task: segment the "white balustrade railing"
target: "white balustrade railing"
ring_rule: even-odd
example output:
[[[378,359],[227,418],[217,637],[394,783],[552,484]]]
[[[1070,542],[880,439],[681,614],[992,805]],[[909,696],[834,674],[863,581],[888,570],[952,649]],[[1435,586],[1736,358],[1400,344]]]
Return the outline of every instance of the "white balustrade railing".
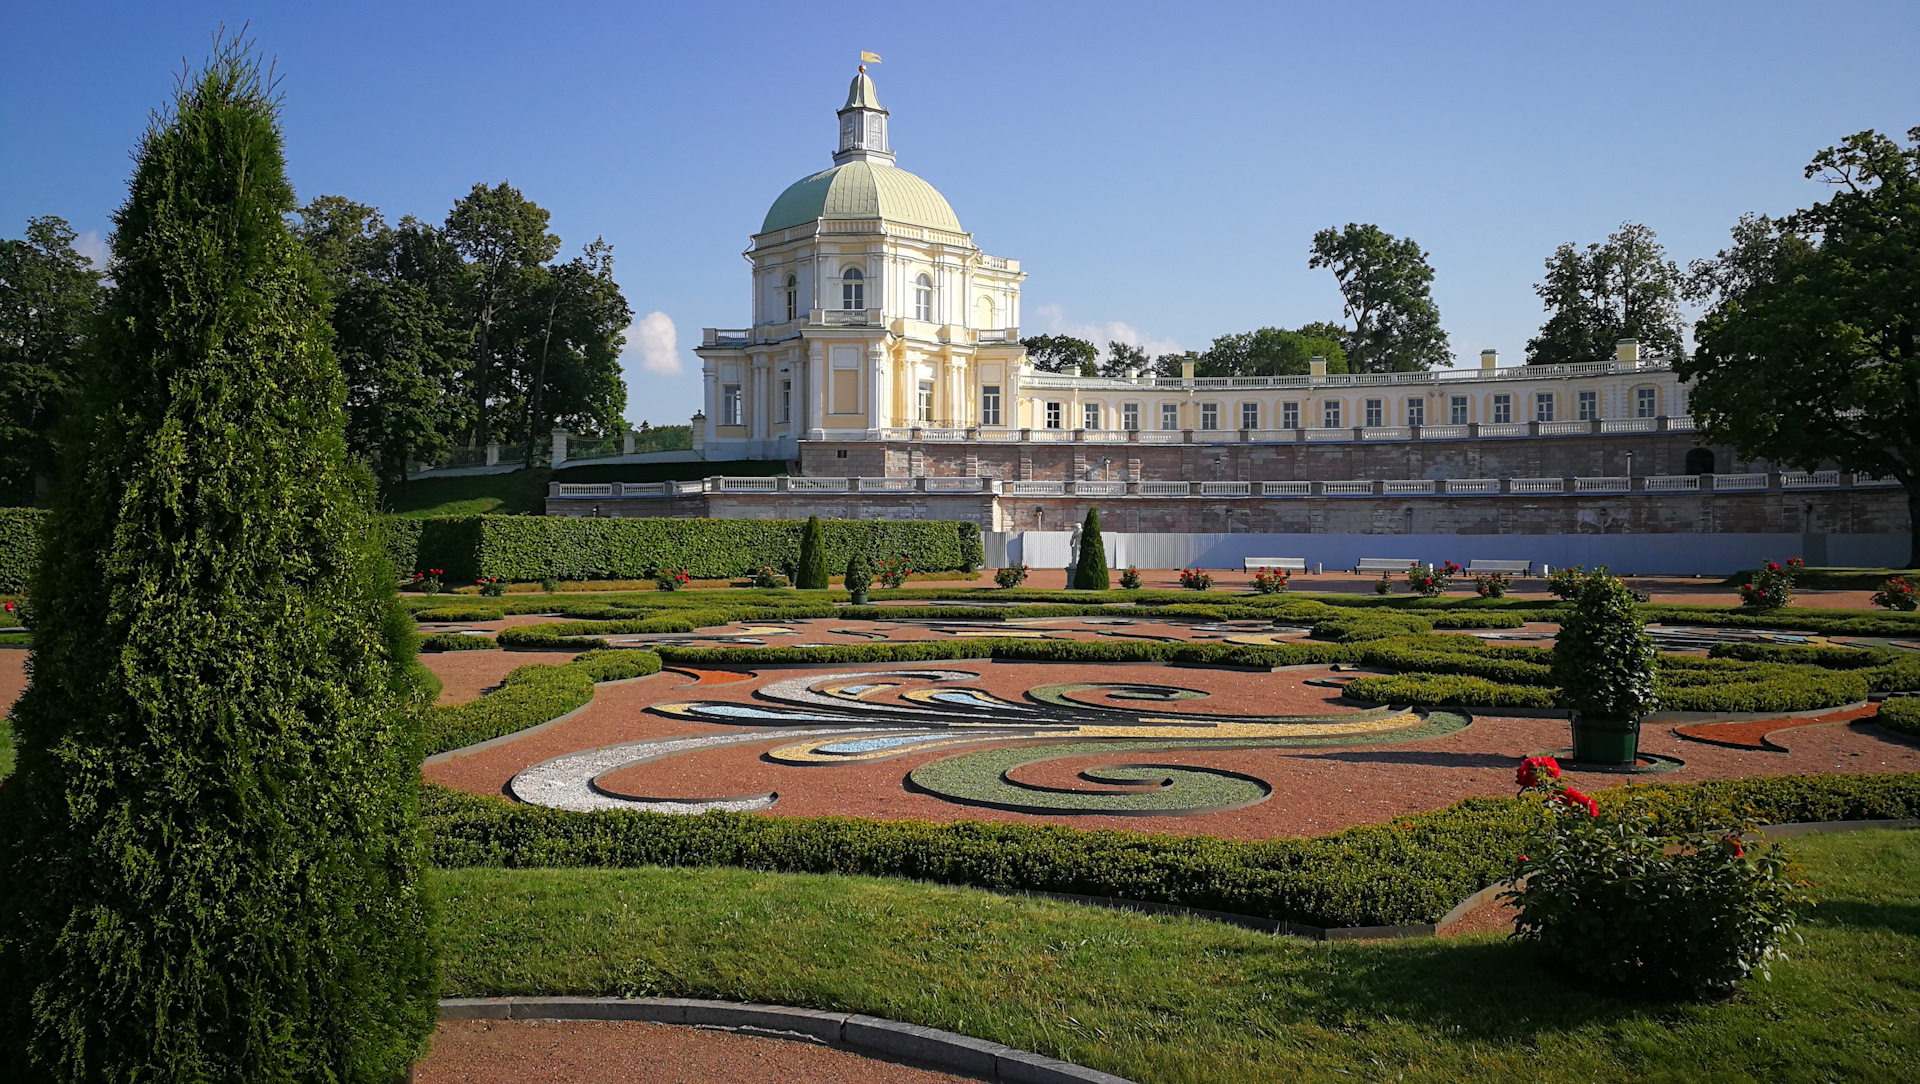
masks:
[[[1361,440],[1366,441],[1410,440],[1413,434],[1409,428],[1401,427],[1366,427],[1361,430]]]
[[[1528,435],[1528,426],[1524,423],[1481,423],[1478,429],[1478,435],[1483,438],[1502,438],[1524,436]]]
[[[1351,440],[1353,430],[1346,428],[1310,428],[1303,430],[1305,440],[1311,442],[1326,442]]]
[[[918,479],[910,477],[862,477],[858,479],[859,491],[863,493],[882,492],[911,492],[917,489]]]
[[[1500,490],[1499,480],[1492,478],[1473,478],[1469,479],[1445,479],[1445,489],[1448,494],[1472,494],[1477,495],[1498,494]]]
[[[1509,491],[1514,494],[1543,494],[1564,492],[1564,481],[1560,478],[1515,478],[1510,481]]]
[[[843,477],[796,477],[789,480],[789,490],[796,493],[805,492],[829,492],[844,493],[849,491],[850,479]]]
[[[1657,428],[1657,418],[1632,418],[1630,419],[1610,419],[1601,421],[1601,433],[1607,434],[1655,432]]]
[[[1184,481],[1141,481],[1138,487],[1139,496],[1155,496],[1159,497],[1186,496],[1191,495],[1191,483]]]
[[[1016,496],[1065,496],[1065,483],[1060,481],[1023,480],[1025,481],[1010,481],[1003,484],[1003,492]]]
[[[1768,475],[1763,473],[1713,475],[1713,487],[1716,492],[1725,491],[1740,491],[1763,490],[1767,488]]]
[[[1386,495],[1432,494],[1437,490],[1434,480],[1424,479],[1396,479],[1382,482],[1382,492]]]
[[[772,477],[730,477],[724,476],[719,479],[718,490],[723,493],[774,492],[779,491],[779,479]]]
[[[622,496],[666,496],[668,483],[660,482],[650,483],[623,483],[622,488]]]
[[[1644,477],[1642,481],[1644,491],[1649,493],[1664,492],[1698,492],[1701,488],[1701,478],[1696,475],[1687,475],[1673,476],[1657,475]]]
[[[975,477],[930,477],[924,479],[925,491],[929,493],[977,493],[983,490],[986,479]]]
[[[1366,480],[1339,480],[1320,483],[1322,494],[1328,496],[1371,496],[1374,492],[1374,483]]]
[[[612,483],[559,483],[558,496],[570,498],[611,497],[613,492]]]
[[[1185,442],[1185,434],[1179,430],[1153,430],[1151,431],[1140,431],[1138,439],[1138,443],[1157,444],[1179,444]]]
[[[1419,434],[1420,439],[1463,439],[1469,435],[1469,428],[1465,425],[1432,425],[1420,427]]]
[[[967,430],[963,428],[947,427],[922,427],[920,431],[922,440],[929,442],[959,442],[967,440]]]
[[[1695,419],[1688,415],[1668,417],[1667,422],[1667,431],[1684,432],[1696,431],[1696,424]]]
[[[1878,476],[1855,474],[1853,484],[1858,487],[1890,487],[1902,485],[1897,476],[1891,474]]]
[[[1625,477],[1576,477],[1575,482],[1575,491],[1579,493],[1593,492],[1598,493],[1625,493],[1631,491],[1630,479]]]
[[[701,494],[706,492],[706,484],[704,480],[689,480],[666,483],[670,488],[667,492],[671,495],[684,495]]]
[[[1201,483],[1201,496],[1246,496],[1251,494],[1252,483],[1241,481],[1214,481]]]
[[[1030,441],[1040,443],[1063,443],[1072,441],[1073,435],[1071,431],[1063,429],[1033,429],[1028,431]]]
[[[1081,430],[1081,442],[1096,443],[1124,443],[1128,441],[1128,433],[1123,430]]]
[[[1295,430],[1289,429],[1252,429],[1242,431],[1247,442],[1254,443],[1292,443],[1295,439]]]
[[[1081,481],[1074,484],[1075,495],[1109,497],[1126,495],[1127,483],[1123,481]]]
[[[1311,492],[1311,482],[1303,480],[1277,480],[1260,482],[1262,496],[1286,496],[1291,497],[1308,496]]]
[[[1591,433],[1592,427],[1591,422],[1583,421],[1548,421],[1539,423],[1537,432],[1541,435],[1574,435]]]
[[[1782,488],[1803,488],[1837,486],[1839,482],[1839,472],[1835,470],[1811,471],[1782,472],[1781,478]]]

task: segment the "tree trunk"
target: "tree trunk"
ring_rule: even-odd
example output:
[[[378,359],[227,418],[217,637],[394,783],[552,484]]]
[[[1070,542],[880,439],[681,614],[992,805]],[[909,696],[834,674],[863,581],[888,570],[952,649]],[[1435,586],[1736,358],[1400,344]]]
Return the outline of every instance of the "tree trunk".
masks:
[[[557,291],[550,301],[549,312],[543,334],[542,349],[530,393],[527,420],[527,439],[523,465],[528,469],[532,469],[536,438],[536,427],[541,416],[540,411],[542,405],[544,386],[544,377],[550,345],[552,325],[557,307]]]

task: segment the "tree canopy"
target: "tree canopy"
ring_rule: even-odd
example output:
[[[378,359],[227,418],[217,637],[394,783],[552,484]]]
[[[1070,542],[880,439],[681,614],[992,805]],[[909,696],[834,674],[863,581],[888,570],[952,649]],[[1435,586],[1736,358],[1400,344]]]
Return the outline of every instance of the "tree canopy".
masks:
[[[1411,239],[1395,238],[1375,225],[1351,223],[1341,229],[1325,228],[1314,235],[1309,267],[1332,269],[1345,301],[1344,314],[1354,325],[1342,333],[1348,367],[1355,372],[1417,371],[1451,363],[1451,350],[1430,290],[1434,273],[1423,250]]]
[[[1099,375],[1099,350],[1092,342],[1066,335],[1037,335],[1020,340],[1037,371],[1089,376]]]
[[[1694,265],[1690,295],[1709,307],[1695,329],[1696,350],[1674,367],[1691,385],[1689,405],[1710,439],[1730,443],[1744,454],[1809,469],[1832,463],[1842,469],[1897,477],[1906,488],[1911,519],[1920,524],[1920,336],[1920,127],[1908,130],[1906,146],[1873,130],[1858,133],[1814,156],[1804,174],[1832,185],[1832,198],[1779,220],[1748,216],[1734,229],[1732,247]],[[1908,566],[1920,568],[1920,531]]]
[[[1326,325],[1310,325],[1301,332],[1268,327],[1251,332],[1226,335],[1214,339],[1209,349],[1199,356],[1196,375],[1204,377],[1305,375],[1309,373],[1312,357],[1327,358],[1329,373],[1345,373],[1350,370],[1344,348],[1338,339],[1306,334],[1306,330],[1320,330]]]
[[[51,436],[54,424],[77,380],[101,296],[101,276],[73,246],[77,236],[63,219],[49,216],[30,219],[23,239],[0,239],[0,500],[19,506],[34,503],[37,478],[54,474],[56,456]]]
[[[1545,262],[1545,276],[1534,288],[1549,314],[1538,335],[1527,343],[1527,364],[1563,364],[1611,360],[1618,340],[1632,337],[1655,354],[1677,356],[1683,351],[1682,322],[1677,302],[1684,279],[1649,226],[1628,222],[1599,244],[1589,244],[1583,251],[1571,243],[1561,244]]]

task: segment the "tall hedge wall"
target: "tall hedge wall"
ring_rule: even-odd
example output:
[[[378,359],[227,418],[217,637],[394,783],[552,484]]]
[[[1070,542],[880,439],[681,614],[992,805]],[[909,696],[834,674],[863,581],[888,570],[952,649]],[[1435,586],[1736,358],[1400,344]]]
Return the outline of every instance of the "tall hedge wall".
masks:
[[[0,593],[18,593],[29,587],[38,557],[39,533],[42,524],[48,514],[45,510],[33,508],[0,508]]]
[[[543,579],[642,579],[661,569],[681,568],[697,579],[742,576],[763,566],[779,569],[797,559],[802,520],[610,519],[502,516],[472,516],[478,533],[476,574],[521,582]],[[854,544],[869,544],[875,559],[902,558],[916,571],[944,571],[979,562],[979,533],[973,525],[947,521],[823,521],[829,569],[843,568]],[[442,566],[455,578],[465,578],[451,558]],[[423,534],[422,557],[429,552]]]

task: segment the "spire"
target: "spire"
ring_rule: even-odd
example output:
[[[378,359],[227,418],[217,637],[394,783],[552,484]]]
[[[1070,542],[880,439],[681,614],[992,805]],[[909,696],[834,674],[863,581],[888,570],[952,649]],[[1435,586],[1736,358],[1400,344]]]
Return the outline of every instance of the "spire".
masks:
[[[839,148],[833,159],[837,165],[853,161],[879,161],[890,164],[895,160],[888,139],[888,112],[879,103],[873,82],[862,65],[850,85],[846,105],[839,110],[840,126]]]

